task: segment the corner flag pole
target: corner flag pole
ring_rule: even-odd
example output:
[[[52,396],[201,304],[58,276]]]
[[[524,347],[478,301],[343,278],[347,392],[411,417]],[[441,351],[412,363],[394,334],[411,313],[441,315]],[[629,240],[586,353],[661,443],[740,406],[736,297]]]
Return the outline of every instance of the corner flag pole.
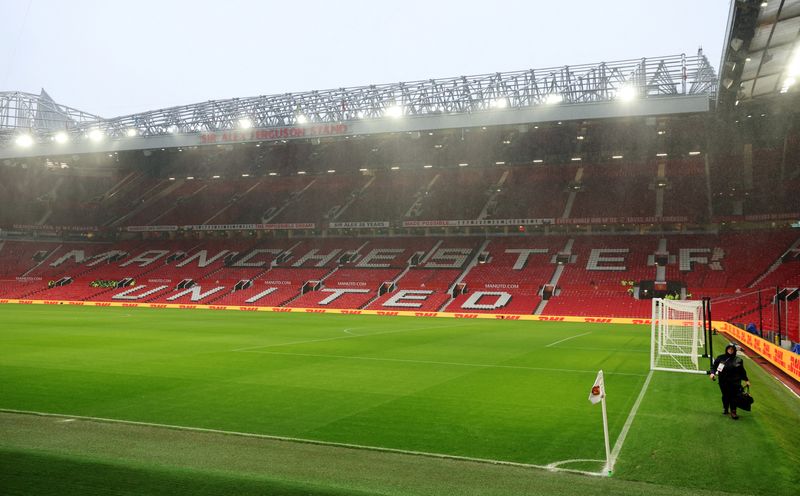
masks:
[[[604,467],[604,471],[608,476],[610,473],[610,465],[611,461],[610,454],[610,448],[609,435],[606,405],[605,396],[604,394],[601,400],[602,414],[604,433],[605,448],[606,458],[606,462]]]

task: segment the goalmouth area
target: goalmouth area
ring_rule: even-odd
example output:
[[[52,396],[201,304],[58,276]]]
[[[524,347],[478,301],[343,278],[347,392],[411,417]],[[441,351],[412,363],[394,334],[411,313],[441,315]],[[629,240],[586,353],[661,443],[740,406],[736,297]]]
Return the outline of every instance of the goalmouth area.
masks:
[[[233,311],[32,305],[0,305],[0,391],[0,485],[13,494],[174,494],[175,488],[195,494],[523,494],[720,494],[795,494],[800,480],[800,446],[791,434],[800,423],[800,399],[751,361],[746,361],[756,399],[753,412],[735,423],[722,415],[718,387],[703,375],[650,371],[650,322],[619,324],[613,319],[543,321],[464,315],[459,319]],[[612,477],[600,476],[605,459],[600,408],[586,400],[598,369],[605,372],[613,467]],[[713,349],[723,349],[720,335]]]

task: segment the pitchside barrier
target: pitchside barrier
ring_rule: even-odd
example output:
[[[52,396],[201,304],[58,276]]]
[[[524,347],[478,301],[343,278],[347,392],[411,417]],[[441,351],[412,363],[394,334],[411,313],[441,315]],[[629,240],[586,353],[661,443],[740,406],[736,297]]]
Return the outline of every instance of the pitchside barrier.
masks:
[[[501,314],[458,312],[437,312],[396,310],[370,310],[274,307],[234,306],[187,304],[75,301],[15,299],[0,299],[0,304],[43,305],[57,305],[107,307],[174,309],[196,309],[259,312],[363,315],[421,317],[482,319],[499,320],[569,322],[580,323],[601,324],[652,325],[652,318],[624,318]],[[712,321],[712,325],[717,329],[733,337],[764,358],[800,383],[800,356],[726,322],[722,321]]]

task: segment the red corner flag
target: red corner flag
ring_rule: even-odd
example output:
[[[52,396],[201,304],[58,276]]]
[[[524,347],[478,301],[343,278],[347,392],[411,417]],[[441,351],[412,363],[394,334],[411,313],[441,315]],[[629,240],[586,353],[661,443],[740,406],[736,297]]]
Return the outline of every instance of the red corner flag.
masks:
[[[592,387],[589,396],[589,400],[592,404],[596,404],[600,402],[605,396],[604,379],[602,370],[600,370]]]

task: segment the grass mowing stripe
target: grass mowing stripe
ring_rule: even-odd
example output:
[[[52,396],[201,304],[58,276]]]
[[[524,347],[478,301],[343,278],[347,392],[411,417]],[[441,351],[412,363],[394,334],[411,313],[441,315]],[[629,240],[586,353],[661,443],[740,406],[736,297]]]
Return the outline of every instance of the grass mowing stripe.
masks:
[[[90,416],[20,410],[0,408],[0,412],[6,413],[58,418],[63,422],[79,420],[106,423],[159,428],[181,431],[218,434],[261,439],[354,449],[436,458],[515,467],[530,468],[595,476],[602,476],[604,473],[560,468],[556,466],[565,461],[560,461],[553,464],[541,465],[499,460],[445,454],[347,443],[332,442],[300,438],[233,431],[148,422],[124,420]]]
[[[244,350],[238,352],[245,353],[253,353],[271,355],[325,358],[376,361],[408,363],[453,366],[486,368],[509,369],[539,371],[595,374],[597,370],[566,369],[558,368],[533,367],[491,364],[483,364],[456,362],[451,362],[424,360],[371,357],[324,354],[295,353],[285,352],[275,352],[252,350]],[[607,375],[635,376],[645,377],[646,374],[629,373],[621,372],[608,372]]]
[[[420,330],[462,327],[468,327],[468,324],[460,325],[433,326],[425,327],[418,327],[397,329],[366,334],[351,334],[347,332],[353,328],[347,328],[342,330],[349,336],[341,336],[308,340],[298,341],[283,343],[245,347],[231,350],[229,351],[240,352],[265,348],[285,346],[310,343],[351,339],[363,337],[368,337],[377,335],[390,334]]]
[[[585,333],[573,336],[568,337],[554,342],[547,345],[544,347],[548,348],[552,347],[556,345],[572,339],[573,339],[590,334],[591,334],[591,331]]]

